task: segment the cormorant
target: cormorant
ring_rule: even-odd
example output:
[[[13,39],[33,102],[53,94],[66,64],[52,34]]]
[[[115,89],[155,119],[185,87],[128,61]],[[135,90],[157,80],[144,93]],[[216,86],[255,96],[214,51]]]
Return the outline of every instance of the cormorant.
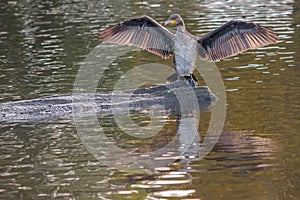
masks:
[[[179,14],[172,14],[164,25],[171,24],[176,25],[177,29],[175,35],[149,16],[142,16],[138,18],[127,20],[116,24],[107,28],[100,32],[100,38],[103,42],[119,44],[139,47],[160,56],[165,59],[174,55],[174,65],[177,73],[175,79],[187,79],[192,86],[196,86],[193,74],[198,56],[200,56],[205,60],[214,62],[232,56],[250,49],[254,49],[276,43],[278,38],[275,32],[271,29],[256,23],[240,21],[229,21],[218,28],[204,35],[198,37],[194,36],[187,31],[183,20]],[[174,80],[174,76],[170,76],[169,79],[170,80]]]

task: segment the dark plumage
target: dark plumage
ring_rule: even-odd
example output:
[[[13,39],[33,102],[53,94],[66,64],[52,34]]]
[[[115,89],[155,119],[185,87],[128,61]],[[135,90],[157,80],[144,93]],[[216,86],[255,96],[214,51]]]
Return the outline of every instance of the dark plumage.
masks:
[[[100,38],[103,42],[120,44],[139,47],[162,57],[166,59],[173,55],[174,55],[174,64],[178,79],[187,79],[193,87],[195,84],[192,74],[196,64],[197,58],[199,55],[204,59],[210,61],[217,61],[232,56],[250,49],[253,49],[276,43],[278,38],[275,32],[269,28],[259,24],[240,21],[230,21],[218,28],[206,34],[199,37],[193,36],[185,29],[185,25],[180,15],[174,14],[169,17],[165,24],[173,24],[177,26],[176,34],[172,33],[153,19],[147,16],[143,16],[139,18],[128,20],[111,26],[100,32]]]
[[[164,58],[169,58],[173,53],[172,49],[173,47],[173,34],[169,32],[166,28],[162,27],[158,22],[147,16],[142,16],[142,17],[135,19],[128,20],[114,25],[100,32],[100,39],[104,42],[120,44],[132,46],[136,46],[146,50],[160,56]]]
[[[222,59],[228,57],[232,56],[250,49],[254,49],[268,45],[276,43],[278,38],[275,32],[271,29],[267,27],[263,26],[259,24],[240,21],[229,21],[220,27],[200,37],[198,41],[201,46],[207,51],[206,54],[207,55],[206,59],[210,61],[217,61]]]

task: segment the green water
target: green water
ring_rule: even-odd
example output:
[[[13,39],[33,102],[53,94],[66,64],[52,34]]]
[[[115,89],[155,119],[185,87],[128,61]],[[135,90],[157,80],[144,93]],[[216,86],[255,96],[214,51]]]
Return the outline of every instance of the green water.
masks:
[[[99,44],[98,33],[101,28],[126,19],[142,15],[149,15],[161,23],[165,21],[171,13],[180,13],[185,20],[187,28],[192,34],[203,34],[232,19],[259,22],[272,28],[279,34],[279,42],[275,45],[247,52],[223,61],[216,64],[223,78],[227,97],[227,107],[226,118],[221,139],[212,152],[203,159],[197,158],[197,153],[193,152],[191,157],[177,161],[165,168],[161,168],[154,174],[139,174],[132,172],[115,170],[90,154],[80,139],[72,119],[60,119],[49,122],[22,122],[0,123],[0,199],[193,199],[300,199],[299,143],[299,86],[300,2],[291,0],[257,1],[159,1],[41,1],[0,1],[0,103],[54,95],[72,93],[75,79],[80,66],[91,50]],[[110,139],[118,141],[119,145],[134,151],[148,152],[153,148],[158,148],[169,142],[180,128],[189,131],[189,125],[181,126],[187,122],[175,116],[159,120],[167,122],[163,130],[149,142],[124,136],[110,116],[98,119]],[[134,66],[151,62],[172,66],[172,60],[163,60],[156,56],[142,51],[128,53],[121,58],[105,73],[98,87],[98,91],[110,91],[116,78]],[[206,112],[201,115],[199,133],[204,139],[211,112]],[[146,114],[137,113],[133,119],[146,127],[149,119]]]

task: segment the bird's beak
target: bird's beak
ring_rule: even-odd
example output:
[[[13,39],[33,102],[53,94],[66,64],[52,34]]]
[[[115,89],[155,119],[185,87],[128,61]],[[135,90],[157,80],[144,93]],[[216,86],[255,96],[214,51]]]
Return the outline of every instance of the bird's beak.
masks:
[[[176,24],[176,20],[172,20],[168,19],[170,20],[165,21],[164,25],[171,24]]]

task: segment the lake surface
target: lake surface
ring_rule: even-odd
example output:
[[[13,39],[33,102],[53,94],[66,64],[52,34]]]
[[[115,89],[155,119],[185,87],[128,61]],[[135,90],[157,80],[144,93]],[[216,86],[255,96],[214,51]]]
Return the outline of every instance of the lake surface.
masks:
[[[79,70],[92,50],[101,43],[98,39],[99,30],[120,21],[147,14],[162,23],[173,13],[180,13],[185,21],[187,29],[194,35],[203,34],[230,20],[241,20],[257,22],[270,27],[279,34],[278,44],[243,53],[216,64],[222,76],[226,92],[226,117],[222,133],[212,151],[203,158],[199,155],[199,145],[205,138],[212,112],[201,112],[201,117],[156,116],[155,120],[164,124],[157,134],[149,140],[127,136],[117,124],[112,114],[100,117],[97,122],[102,128],[94,129],[103,132],[116,146],[129,152],[142,152],[145,158],[152,152],[168,144],[173,138],[178,137],[181,145],[190,140],[189,134],[195,132],[199,133],[184,156],[174,158],[169,165],[157,167],[147,172],[126,168],[127,157],[106,149],[104,159],[98,158],[89,150],[72,117],[39,122],[35,121],[19,122],[0,122],[0,199],[171,199],[299,199],[300,195],[299,116],[300,14],[300,1],[282,0],[194,1],[110,1],[106,0],[96,1],[71,0],[66,1],[4,1],[0,1],[0,103],[32,99],[51,95],[71,94]],[[172,59],[165,60],[144,51],[132,51],[123,55],[106,70],[98,84],[97,92],[110,92],[121,75],[138,65],[149,63],[160,63],[172,67]],[[144,134],[155,130],[155,124],[151,128],[149,113],[131,113],[132,120],[141,127]],[[142,80],[150,75],[135,73]],[[123,169],[113,168],[112,161]],[[164,155],[159,155],[156,160],[163,160]],[[84,130],[91,133],[90,126]],[[206,83],[200,79],[201,85]]]

